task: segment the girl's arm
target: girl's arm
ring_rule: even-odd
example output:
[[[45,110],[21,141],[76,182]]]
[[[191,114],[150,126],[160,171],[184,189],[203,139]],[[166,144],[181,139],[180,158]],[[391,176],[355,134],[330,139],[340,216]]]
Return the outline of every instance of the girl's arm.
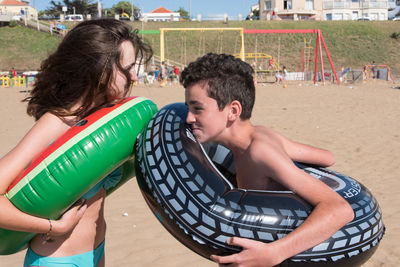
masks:
[[[32,159],[42,151],[52,142],[63,134],[69,127],[60,119],[54,115],[46,112],[39,120],[29,131],[21,141],[8,153],[4,157],[0,159],[0,227],[3,228],[13,230],[40,233],[47,233],[50,229],[50,224],[48,220],[30,215],[22,212],[13,205],[4,195],[8,187],[23,169],[30,163]],[[59,221],[52,221],[52,235],[63,234],[73,229],[85,211],[87,206],[77,205],[70,209]]]
[[[37,233],[46,233],[50,232],[54,236],[63,235],[71,231],[72,231],[83,215],[87,207],[83,201],[77,203],[66,212],[63,215],[59,220],[51,220],[51,226],[48,219],[33,216],[20,211],[6,198],[2,195],[0,198],[0,228],[18,231]]]

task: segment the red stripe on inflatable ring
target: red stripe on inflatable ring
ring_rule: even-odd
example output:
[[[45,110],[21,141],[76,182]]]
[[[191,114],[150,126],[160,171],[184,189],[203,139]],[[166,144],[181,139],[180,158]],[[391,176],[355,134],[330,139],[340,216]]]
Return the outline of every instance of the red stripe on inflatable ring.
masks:
[[[6,193],[8,193],[24,176],[30,172],[40,163],[52,153],[58,149],[73,137],[87,128],[99,119],[103,117],[121,106],[137,97],[130,97],[123,100],[111,106],[103,108],[83,119],[52,143],[42,152],[35,158],[32,161],[27,168],[23,170],[20,174],[7,189]],[[84,121],[86,123],[81,123]]]

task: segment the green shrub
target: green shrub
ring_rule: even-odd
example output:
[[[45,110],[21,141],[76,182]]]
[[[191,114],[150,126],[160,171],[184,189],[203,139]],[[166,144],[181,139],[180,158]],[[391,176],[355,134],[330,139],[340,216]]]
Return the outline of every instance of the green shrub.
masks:
[[[394,32],[389,36],[392,38],[398,40],[400,40],[400,32]]]
[[[9,27],[14,27],[18,25],[18,22],[14,20],[11,20],[9,23]]]

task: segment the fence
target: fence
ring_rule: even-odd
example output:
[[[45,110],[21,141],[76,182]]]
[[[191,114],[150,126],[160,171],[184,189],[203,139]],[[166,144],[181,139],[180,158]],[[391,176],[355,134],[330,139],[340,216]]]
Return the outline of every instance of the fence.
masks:
[[[35,80],[35,74],[31,74],[27,75],[24,74],[15,76],[15,77],[10,78],[7,74],[3,74],[5,75],[0,76],[0,87],[27,87],[33,84]]]

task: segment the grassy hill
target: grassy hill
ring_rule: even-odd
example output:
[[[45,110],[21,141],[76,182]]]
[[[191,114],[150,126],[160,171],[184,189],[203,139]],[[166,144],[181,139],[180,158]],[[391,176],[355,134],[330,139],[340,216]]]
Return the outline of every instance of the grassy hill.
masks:
[[[44,33],[40,32],[21,26],[16,26],[14,27],[0,27],[0,71],[7,71],[13,67],[17,70],[36,70],[39,68],[41,61],[47,57],[50,52],[54,51],[60,42],[60,38]]]
[[[146,23],[134,22],[132,27],[142,30],[157,30],[162,27],[175,28],[189,28],[242,27],[248,29],[321,29],[336,68],[339,69],[343,66],[361,70],[363,65],[374,61],[379,64],[388,64],[396,75],[400,76],[400,21],[376,21],[372,22],[364,21],[303,21],[299,22],[289,21],[231,21],[226,24],[219,22],[150,22]],[[56,48],[60,38],[28,29],[22,26],[0,28],[0,70],[7,70],[14,66],[18,70],[38,69],[41,61]],[[206,51],[232,53],[239,52],[239,38],[236,32],[179,32],[167,32],[165,40],[166,57],[182,63],[187,63]],[[272,55],[276,61],[279,57],[280,65],[286,65],[289,69],[296,70],[299,64],[303,47],[308,46],[315,47],[315,35],[276,34],[272,35],[260,34],[245,34],[245,52],[262,52]],[[144,34],[143,36],[153,47],[155,54],[160,54],[159,34]],[[329,63],[324,59],[324,65]]]

